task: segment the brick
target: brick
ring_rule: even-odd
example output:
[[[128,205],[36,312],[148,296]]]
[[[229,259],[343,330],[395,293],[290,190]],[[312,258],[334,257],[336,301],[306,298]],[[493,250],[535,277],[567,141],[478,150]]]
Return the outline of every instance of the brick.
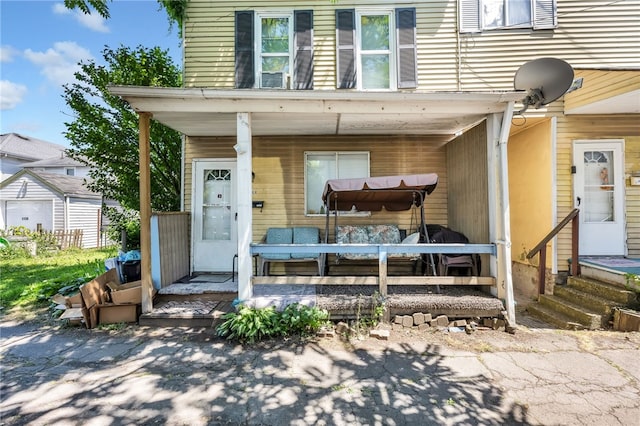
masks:
[[[424,322],[427,323],[431,322],[433,318],[432,317],[431,313],[425,313],[424,316]]]
[[[400,315],[396,315],[394,318],[394,324],[402,324],[403,318],[404,317]]]
[[[435,318],[435,319],[437,326],[445,327],[448,326],[449,322],[449,320],[447,316],[445,315],[441,315]]]
[[[339,322],[336,326],[335,330],[337,334],[345,334],[350,332],[350,327],[344,322]]]
[[[376,329],[370,331],[370,336],[376,338],[380,340],[388,340],[390,335],[390,331],[388,330],[384,330]]]
[[[395,331],[400,331],[404,329],[405,328],[401,325],[403,324],[394,324],[396,323],[392,324],[392,330]]]
[[[497,330],[505,326],[505,321],[501,319],[495,319],[495,323],[493,325],[493,329],[496,330]]]
[[[493,318],[483,318],[482,322],[483,326],[488,327],[493,327]]]
[[[429,324],[430,323],[423,323],[419,325],[418,326],[418,330],[421,331],[425,331],[431,328]]]
[[[417,326],[422,324],[425,323],[424,314],[422,313],[415,313],[412,315],[413,319],[413,325],[415,325]]]
[[[467,325],[467,321],[463,319],[461,320],[455,320],[450,322],[449,325],[451,327],[464,327]]]
[[[412,327],[413,325],[413,317],[408,315],[404,315],[403,318],[402,323],[403,327]]]
[[[429,325],[432,327],[438,327],[438,321],[435,319],[431,319],[433,320],[429,321]]]

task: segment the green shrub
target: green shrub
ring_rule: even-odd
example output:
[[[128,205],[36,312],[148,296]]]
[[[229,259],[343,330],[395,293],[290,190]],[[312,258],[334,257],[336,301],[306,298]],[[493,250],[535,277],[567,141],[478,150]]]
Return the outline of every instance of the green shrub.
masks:
[[[239,305],[237,312],[230,312],[223,316],[224,322],[216,328],[219,336],[232,340],[236,340],[252,344],[260,340],[282,336],[286,336],[295,334],[306,335],[316,332],[329,318],[328,311],[295,303],[287,306],[282,312],[278,312],[273,306],[262,308],[252,308],[245,305]]]

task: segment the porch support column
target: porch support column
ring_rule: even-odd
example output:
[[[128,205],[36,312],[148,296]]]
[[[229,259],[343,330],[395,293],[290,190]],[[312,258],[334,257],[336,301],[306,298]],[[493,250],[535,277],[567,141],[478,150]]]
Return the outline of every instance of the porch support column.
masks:
[[[252,241],[252,140],[251,117],[250,113],[237,113],[237,142],[234,148],[237,153],[237,210],[238,248],[238,299],[243,300],[250,299],[253,295],[253,291],[251,279],[252,271],[252,256],[250,252],[250,245]]]
[[[151,275],[151,213],[150,164],[150,124],[151,114],[147,112],[139,113],[139,173],[140,181],[139,185],[140,199],[140,240],[141,262],[141,289],[142,293],[141,303],[142,313],[150,313],[153,309],[153,289]]]
[[[511,242],[510,227],[510,207],[509,192],[508,169],[508,157],[507,146],[513,114],[514,102],[509,102],[506,107],[501,119],[500,130],[497,145],[498,211],[498,224],[499,228],[497,231],[497,257],[498,275],[499,297],[504,297],[509,322],[513,325],[516,324],[512,274]],[[495,115],[492,123],[498,124],[500,117]]]

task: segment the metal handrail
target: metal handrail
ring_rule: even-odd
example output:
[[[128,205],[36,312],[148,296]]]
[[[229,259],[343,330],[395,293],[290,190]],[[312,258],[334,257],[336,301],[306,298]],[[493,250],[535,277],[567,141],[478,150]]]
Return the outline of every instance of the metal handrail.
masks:
[[[575,208],[551,231],[527,254],[526,259],[532,259],[536,254],[540,253],[538,271],[538,294],[545,294],[546,248],[547,243],[553,238],[570,222],[572,222],[572,245],[571,268],[571,274],[577,276],[580,272],[578,260],[579,254],[579,209]]]

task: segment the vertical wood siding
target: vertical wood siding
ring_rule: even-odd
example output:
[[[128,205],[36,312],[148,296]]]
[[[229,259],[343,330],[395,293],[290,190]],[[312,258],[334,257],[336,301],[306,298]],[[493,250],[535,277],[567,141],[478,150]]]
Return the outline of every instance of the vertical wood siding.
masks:
[[[449,225],[452,229],[464,233],[472,243],[484,243],[489,242],[488,191],[487,140],[486,125],[484,122],[457,138],[446,146],[448,186],[448,213]]]
[[[314,89],[334,90],[336,86],[336,68],[335,9],[375,7],[415,7],[417,28],[418,90],[508,90],[513,88],[513,74],[524,62],[543,56],[554,56],[567,60],[573,67],[592,68],[631,68],[640,66],[640,55],[637,55],[640,30],[637,18],[640,11],[640,0],[629,0],[614,2],[607,0],[558,0],[558,28],[534,31],[529,29],[499,30],[459,34],[457,28],[457,0],[447,0],[422,2],[400,1],[391,3],[385,0],[351,1],[342,0],[336,3],[325,0],[306,1],[303,5],[297,1],[244,1],[224,2],[209,0],[190,0],[188,4],[184,46],[185,60],[185,86],[190,87],[213,87],[230,89],[234,87],[234,12],[240,10],[275,10],[312,9],[314,13]]]
[[[157,228],[152,231],[156,234],[159,239],[156,247],[160,270],[160,289],[175,282],[179,279],[189,274],[190,266],[190,213],[154,213],[152,222]],[[153,256],[154,260],[157,256]]]
[[[270,226],[316,226],[324,230],[326,218],[319,216],[304,216],[304,151],[370,151],[370,176],[379,176],[401,174],[437,173],[439,177],[438,187],[426,200],[426,220],[430,223],[447,224],[447,175],[445,151],[442,142],[434,142],[432,137],[411,136],[407,137],[368,136],[339,138],[315,136],[303,137],[255,137],[253,143],[253,171],[255,175],[253,186],[255,200],[265,200],[264,209],[253,209],[253,233],[255,241],[259,241]],[[190,210],[191,184],[191,166],[193,158],[235,158],[232,146],[235,140],[219,138],[188,138],[187,160],[185,200]],[[396,223],[403,229],[417,226],[411,212],[383,212],[375,212],[369,217],[351,217],[341,219],[356,224]]]

